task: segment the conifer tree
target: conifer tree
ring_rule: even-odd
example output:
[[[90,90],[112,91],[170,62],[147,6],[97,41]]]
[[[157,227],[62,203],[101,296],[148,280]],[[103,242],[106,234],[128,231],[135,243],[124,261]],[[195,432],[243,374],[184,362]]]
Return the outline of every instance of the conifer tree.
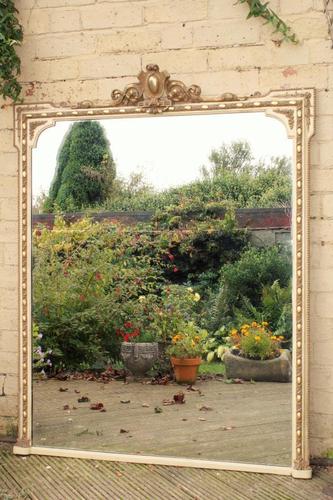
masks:
[[[56,172],[50,188],[49,194],[44,206],[44,211],[54,211],[56,207],[63,211],[73,211],[95,206],[104,202],[112,190],[112,186],[116,175],[116,170],[109,144],[103,128],[99,122],[87,120],[74,123],[70,128],[63,141],[58,153]]]

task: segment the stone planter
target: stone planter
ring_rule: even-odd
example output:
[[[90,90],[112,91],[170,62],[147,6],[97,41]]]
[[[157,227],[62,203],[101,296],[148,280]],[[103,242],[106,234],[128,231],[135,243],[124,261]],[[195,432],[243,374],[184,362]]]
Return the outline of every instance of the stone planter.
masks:
[[[251,380],[265,382],[291,382],[292,368],[291,355],[288,350],[283,350],[278,358],[267,360],[253,360],[233,354],[229,351],[225,353],[224,360],[226,371],[226,377],[229,379],[236,379]]]
[[[192,358],[181,358],[171,357],[171,363],[173,368],[176,381],[181,384],[183,383],[190,384],[194,384],[196,380],[199,367],[202,361],[200,357]]]
[[[143,376],[151,369],[158,358],[158,346],[157,342],[149,343],[137,343],[123,342],[121,345],[121,356],[123,360],[126,369],[127,369],[135,376]]]

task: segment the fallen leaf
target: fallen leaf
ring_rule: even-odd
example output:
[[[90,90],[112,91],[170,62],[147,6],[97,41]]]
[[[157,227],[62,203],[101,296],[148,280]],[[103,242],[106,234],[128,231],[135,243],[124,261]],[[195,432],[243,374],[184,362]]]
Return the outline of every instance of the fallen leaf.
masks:
[[[79,395],[80,391],[76,389],[74,391],[77,395],[78,393]]]
[[[175,403],[175,401],[173,400],[165,399],[162,401],[164,407],[165,406],[174,405]]]
[[[225,378],[224,383],[229,384],[244,384],[245,382],[244,380],[239,378],[234,378],[236,379],[226,379]]]
[[[189,385],[186,390],[196,392],[200,392],[198,393],[202,392],[197,388],[196,388],[191,385]]]
[[[100,409],[100,412],[106,412],[107,410],[103,407],[104,408]]]
[[[90,400],[87,396],[83,396],[79,398],[78,397],[78,401],[79,403],[90,402]]]
[[[185,418],[182,418],[182,421],[187,421],[189,419]]]
[[[206,421],[206,419],[204,418],[198,418],[199,421]]]
[[[146,403],[144,403],[143,402],[142,407],[146,408],[150,407],[150,405]]]
[[[210,411],[214,409],[212,407],[203,405],[203,406],[200,407],[199,411]]]
[[[231,426],[223,426],[222,429],[224,431],[228,431],[233,429],[233,427]]]
[[[121,400],[120,402],[124,404],[126,404],[130,403],[130,400]]]
[[[235,379],[234,379],[233,383],[238,384],[244,384],[245,382],[243,379],[237,378]]]
[[[90,409],[93,410],[100,410],[100,411],[105,408],[104,407],[103,403],[99,402],[98,403],[94,403],[90,405]]]
[[[64,388],[60,387],[59,390],[59,392],[67,392],[68,390],[68,388]]]
[[[184,404],[185,402],[185,394],[181,391],[179,392],[173,396],[174,402],[177,404]]]
[[[165,375],[163,376],[160,374],[158,375],[152,379],[149,383],[153,385],[165,385],[169,384],[170,380],[170,376],[169,375]]]
[[[122,477],[122,474],[118,471],[116,471],[116,475],[119,477]]]
[[[121,429],[120,428],[120,433],[129,433],[129,430]]]
[[[63,406],[63,410],[69,410],[70,408],[68,404],[67,404]]]
[[[155,413],[162,413],[163,412],[162,408],[161,408],[157,406],[154,408]]]

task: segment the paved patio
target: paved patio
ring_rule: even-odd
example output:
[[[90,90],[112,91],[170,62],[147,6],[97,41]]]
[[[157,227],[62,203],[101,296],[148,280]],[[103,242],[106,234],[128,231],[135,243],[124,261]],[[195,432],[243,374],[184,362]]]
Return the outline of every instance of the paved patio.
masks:
[[[28,457],[13,456],[7,446],[7,450],[0,451],[0,500],[32,499],[37,500],[178,500],[326,500],[333,498],[333,473],[325,470],[316,472],[312,481],[296,480],[289,477],[247,473],[144,465],[124,464],[87,460],[32,456]]]
[[[137,382],[125,384],[119,381],[112,381],[106,384],[93,381],[66,381],[48,380],[34,383],[34,445],[39,446],[157,455],[290,466],[291,462],[291,384],[261,383],[226,384],[223,380],[205,380],[196,382],[194,391],[176,384],[154,385]],[[164,400],[170,401],[180,390],[184,392],[186,404],[163,405]],[[90,410],[90,403],[102,403],[106,411],[102,412]],[[81,396],[87,396],[90,401],[83,403],[77,402]]]

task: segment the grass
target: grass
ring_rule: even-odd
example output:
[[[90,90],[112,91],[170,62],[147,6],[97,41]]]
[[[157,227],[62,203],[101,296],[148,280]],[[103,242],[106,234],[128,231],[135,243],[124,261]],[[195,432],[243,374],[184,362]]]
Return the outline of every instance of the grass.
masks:
[[[213,362],[209,363],[205,361],[200,365],[199,369],[199,373],[200,375],[209,374],[215,375],[220,374],[225,374],[225,367],[223,363],[219,362]]]

